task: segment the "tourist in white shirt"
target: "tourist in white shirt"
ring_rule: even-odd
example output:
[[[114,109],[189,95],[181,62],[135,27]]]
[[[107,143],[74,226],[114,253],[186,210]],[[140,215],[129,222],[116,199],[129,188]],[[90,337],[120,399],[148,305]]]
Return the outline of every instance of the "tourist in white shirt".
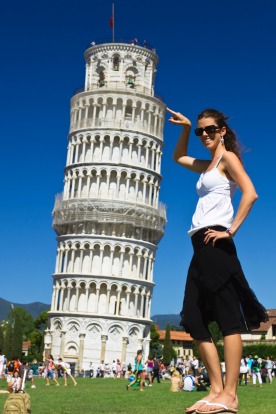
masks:
[[[11,393],[16,393],[20,391],[21,391],[22,381],[22,380],[19,376],[19,372],[17,371],[15,371],[13,375],[13,376],[8,383],[8,387],[7,390]]]
[[[244,380],[244,384],[247,385],[247,381],[248,367],[247,362],[245,356],[243,356],[241,360],[240,367],[239,384],[240,385],[241,385],[243,380]]]
[[[0,379],[4,379],[4,369],[5,357],[2,353],[2,350],[0,350]]]
[[[269,382],[270,383],[272,383],[272,372],[273,364],[270,358],[271,357],[267,357],[265,365],[265,367],[267,370],[267,374]]]
[[[199,363],[198,359],[194,356],[192,361],[191,362],[191,366],[193,370],[194,376],[197,376],[198,375],[198,371]]]

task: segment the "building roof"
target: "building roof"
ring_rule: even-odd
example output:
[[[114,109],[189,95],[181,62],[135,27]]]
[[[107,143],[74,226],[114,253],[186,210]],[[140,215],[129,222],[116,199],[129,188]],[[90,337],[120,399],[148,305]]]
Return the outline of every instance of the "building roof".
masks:
[[[276,318],[268,318],[270,319],[266,322],[262,322],[259,328],[252,330],[253,334],[255,332],[267,332],[272,325],[276,325]]]
[[[272,325],[276,325],[276,309],[268,309],[267,312],[269,319],[267,322],[263,322],[261,323],[259,328],[255,329],[252,330],[253,334],[255,332],[267,332]]]
[[[269,318],[274,317],[276,317],[276,309],[271,309],[267,310],[267,311]]]
[[[191,336],[187,333],[182,331],[170,331],[170,339],[173,340],[187,341],[191,341],[193,340]],[[164,340],[165,338],[166,331],[164,330],[158,330],[158,332],[160,335],[160,340]]]

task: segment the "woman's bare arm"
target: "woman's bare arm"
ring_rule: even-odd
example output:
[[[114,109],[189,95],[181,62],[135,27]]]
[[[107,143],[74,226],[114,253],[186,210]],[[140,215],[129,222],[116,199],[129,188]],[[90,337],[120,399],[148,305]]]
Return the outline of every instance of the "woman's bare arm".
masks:
[[[169,122],[175,125],[182,126],[182,130],[175,148],[173,158],[177,163],[186,168],[192,171],[200,173],[204,172],[208,167],[210,163],[210,160],[199,160],[195,158],[188,155],[188,145],[190,132],[191,128],[191,124],[190,120],[180,113],[167,108],[167,111],[171,113],[172,116],[169,118]]]

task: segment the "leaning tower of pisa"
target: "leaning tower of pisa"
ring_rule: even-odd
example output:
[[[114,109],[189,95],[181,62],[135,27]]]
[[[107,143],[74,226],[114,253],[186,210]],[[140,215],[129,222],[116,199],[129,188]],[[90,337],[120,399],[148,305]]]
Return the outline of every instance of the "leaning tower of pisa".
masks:
[[[45,352],[62,358],[75,366],[76,370],[86,370],[90,362],[97,364],[102,360],[109,363],[118,358],[123,362],[132,362],[138,349],[143,349],[145,358],[149,350],[150,334],[150,313],[153,290],[153,269],[157,245],[163,235],[166,218],[165,206],[159,203],[160,175],[165,107],[162,99],[153,91],[158,57],[152,48],[122,42],[91,45],[85,52],[86,70],[84,88],[76,92],[71,100],[71,115],[63,193],[57,194],[53,214],[53,227],[57,235],[57,251],[49,325],[45,335]]]

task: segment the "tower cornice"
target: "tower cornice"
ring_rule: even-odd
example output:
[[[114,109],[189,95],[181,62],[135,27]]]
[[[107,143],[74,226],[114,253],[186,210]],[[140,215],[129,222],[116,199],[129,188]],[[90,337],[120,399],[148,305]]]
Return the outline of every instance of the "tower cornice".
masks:
[[[149,168],[144,168],[138,165],[129,164],[123,163],[117,164],[119,163],[105,162],[98,161],[100,162],[98,162],[94,161],[92,166],[91,163],[81,163],[73,164],[69,165],[64,168],[64,172],[70,171],[76,169],[88,167],[91,169],[92,168],[108,169],[109,168],[115,169],[122,170],[122,169],[130,172],[135,172],[137,171],[152,175],[152,176],[157,177],[160,181],[162,177],[162,175],[155,171]]]
[[[118,129],[105,127],[105,133],[111,132],[113,136],[117,135],[119,136],[123,133],[124,133],[128,135],[135,135],[135,137],[142,138],[154,139],[157,143],[163,147],[163,140],[155,135],[154,134],[146,133],[143,131],[136,130],[132,130],[125,128]],[[69,139],[77,134],[82,134],[89,133],[93,132],[96,136],[96,134],[101,134],[103,130],[98,128],[100,127],[90,127],[88,128],[77,128],[73,130],[70,130],[69,134],[68,135],[68,141]]]
[[[154,282],[142,280],[137,278],[132,278],[113,276],[107,275],[109,276],[102,276],[87,274],[88,275],[82,274],[81,275],[72,273],[64,275],[56,273],[51,276],[56,280],[60,280],[61,281],[65,280],[86,281],[89,283],[95,280],[100,284],[105,283],[114,284],[115,281],[119,286],[126,285],[136,286],[138,288],[148,288],[152,289],[155,285]]]
[[[97,45],[89,47],[85,52],[84,56],[87,63],[91,57],[97,57],[97,53],[118,52],[125,52],[138,54],[144,57],[153,61],[155,65],[157,64],[159,59],[155,52],[155,50],[151,51],[151,50],[141,46],[123,43],[105,43],[103,44]]]
[[[105,315],[101,315],[94,313],[88,313],[90,314],[79,312],[67,312],[61,311],[63,312],[55,311],[49,311],[48,314],[52,317],[64,317],[77,318],[79,319],[80,317],[89,319],[90,318],[96,321],[99,320],[106,319]],[[148,323],[150,324],[153,321],[150,319],[145,319],[141,320],[141,318],[135,317],[122,316],[114,315],[108,315],[108,319],[112,321],[116,321],[121,322],[125,321],[133,323],[141,324],[141,321],[143,324]]]
[[[76,99],[93,97],[94,96],[99,97],[107,95],[117,96],[122,97],[129,98],[130,95],[134,96],[144,101],[149,101],[157,103],[163,106],[164,112],[166,107],[166,106],[163,100],[162,96],[155,92],[154,95],[144,94],[145,90],[147,93],[148,89],[143,87],[135,87],[131,90],[125,83],[121,82],[118,86],[116,83],[108,84],[104,87],[100,87],[96,85],[93,85],[93,89],[85,90],[84,91],[84,87],[81,87],[76,90],[74,94],[71,98],[71,104],[73,104]]]

